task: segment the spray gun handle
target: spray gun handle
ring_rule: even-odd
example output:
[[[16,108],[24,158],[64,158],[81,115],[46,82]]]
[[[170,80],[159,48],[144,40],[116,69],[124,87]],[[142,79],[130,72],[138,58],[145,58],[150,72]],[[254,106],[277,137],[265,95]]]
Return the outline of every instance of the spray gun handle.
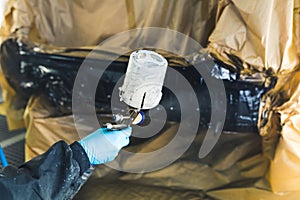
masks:
[[[131,116],[124,116],[120,114],[117,114],[113,115],[112,119],[113,123],[115,123],[117,124],[107,123],[104,125],[107,129],[108,130],[120,130],[131,126],[132,124],[137,125],[141,125],[145,119],[145,114],[141,111],[134,111],[129,115]]]
[[[107,123],[103,126],[105,126],[107,130],[119,130],[124,129],[130,126],[126,125],[127,124],[115,124]]]

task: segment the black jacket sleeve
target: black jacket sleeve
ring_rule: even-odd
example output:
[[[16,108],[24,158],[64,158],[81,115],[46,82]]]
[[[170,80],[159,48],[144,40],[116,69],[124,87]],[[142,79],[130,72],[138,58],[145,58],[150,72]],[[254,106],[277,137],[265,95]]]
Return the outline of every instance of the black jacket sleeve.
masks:
[[[2,171],[0,175],[0,199],[11,200],[9,199],[20,200],[18,199],[27,200],[32,200],[39,199],[52,200],[57,199],[61,200],[68,199],[72,199],[87,179],[91,173],[90,163],[85,152],[79,143],[75,142],[69,146],[65,142],[61,141],[55,144],[45,153],[25,163],[18,168],[14,168],[9,166]]]

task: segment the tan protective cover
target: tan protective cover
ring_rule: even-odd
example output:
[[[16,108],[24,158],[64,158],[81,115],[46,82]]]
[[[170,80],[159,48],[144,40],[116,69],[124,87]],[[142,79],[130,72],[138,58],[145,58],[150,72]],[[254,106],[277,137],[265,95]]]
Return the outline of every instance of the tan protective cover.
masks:
[[[47,44],[62,47],[80,47],[97,45],[105,39],[114,34],[134,28],[149,27],[163,27],[179,31],[188,35],[200,42],[203,46],[207,44],[208,37],[214,26],[217,0],[207,0],[201,1],[195,0],[179,1],[159,0],[127,0],[123,1],[115,0],[87,0],[83,1],[79,0],[8,0],[5,15],[4,24],[0,30],[0,42],[13,34],[39,44]],[[0,109],[0,113],[7,114],[8,124],[10,129],[14,129],[24,127],[20,117],[24,110],[19,110],[12,105],[18,98],[5,82],[0,80],[1,85],[5,94],[4,99],[6,103]],[[121,44],[127,46],[131,41]],[[165,42],[157,39],[157,43]],[[11,113],[19,113],[15,116]]]
[[[299,0],[220,0],[217,9],[216,5],[217,1],[205,0],[201,1],[197,0],[176,1],[160,0],[147,1],[135,0],[120,1],[116,0],[106,0],[102,1],[90,0],[85,1],[57,0],[9,0],[5,18],[5,24],[1,29],[2,40],[14,33],[23,37],[28,37],[31,41],[65,47],[94,45],[113,34],[136,27],[158,26],[177,30],[191,36],[205,46],[209,37],[210,43],[208,47],[209,52],[224,62],[230,64],[244,75],[248,76],[257,72],[268,81],[272,77],[278,77],[277,86],[264,96],[260,113],[263,117],[258,125],[264,140],[264,150],[272,160],[269,177],[273,191],[278,192],[298,191],[294,193],[281,193],[289,199],[298,199],[300,187],[300,163],[299,118],[300,99],[299,76],[300,32]],[[27,143],[33,154],[28,154],[28,158],[44,151],[54,142],[60,139],[66,139],[69,143],[75,139],[71,116],[56,118],[46,115],[40,115],[41,110],[29,110],[36,107],[32,99],[28,107],[28,111],[25,117],[28,129],[27,134]],[[264,192],[257,192],[253,189],[243,189],[239,190],[223,190],[209,193],[220,199],[240,199],[239,194],[244,195],[245,199],[254,199],[248,193],[254,192],[256,198],[282,199],[278,196],[264,196]],[[7,98],[8,105],[12,105],[14,98]],[[8,106],[5,111],[6,113],[12,107]],[[279,133],[281,135],[280,139],[276,140]],[[279,142],[275,151],[276,143]]]
[[[220,0],[219,5],[216,27],[210,37],[209,51],[214,54],[217,58],[231,65],[242,73],[249,75],[260,72],[262,77],[266,77],[267,83],[273,76],[278,79],[276,87],[263,96],[261,104],[259,125],[260,132],[264,140],[264,149],[265,155],[272,159],[270,171],[270,182],[274,192],[300,191],[300,130],[299,126],[300,122],[300,102],[299,98],[300,92],[299,82],[300,78],[299,73],[300,27],[299,0],[288,0],[284,1],[278,0],[256,0],[252,1],[238,0]],[[278,142],[277,150],[275,149]]]
[[[280,116],[281,134],[275,153],[274,158],[271,163],[270,170],[270,181],[272,185],[272,189],[276,192],[289,191],[300,191],[300,70],[296,70],[295,72],[290,74],[286,76],[281,77],[279,80],[281,87],[275,89],[270,93],[268,97],[272,99],[278,99],[273,105],[274,115],[277,114]],[[280,98],[277,94],[281,94]]]
[[[52,117],[56,110],[47,99],[46,97],[40,96],[33,96],[29,101],[28,105],[25,111],[24,116],[25,126],[27,130],[26,132],[25,155],[25,160],[27,161],[43,153],[48,150],[48,148],[56,142],[62,140],[66,141],[69,144],[80,139],[76,131],[74,124],[73,116]]]
[[[216,6],[218,0],[206,0],[202,1],[194,0],[179,1],[159,0],[146,1],[144,0],[127,0],[123,1],[115,0],[87,0],[83,1],[77,0],[69,1],[71,0],[24,0],[20,1],[16,0],[9,0],[2,33],[2,38],[6,38],[12,33],[16,32],[25,37],[29,37],[31,41],[42,43],[47,43],[63,47],[86,46],[96,45],[111,35],[134,28],[147,27],[163,27],[178,31],[190,36],[203,44],[207,44],[207,39],[214,26]]]
[[[92,179],[78,195],[78,199],[113,199],[116,197],[124,199],[138,199],[144,197],[164,199],[187,199],[191,198],[200,199],[205,196],[207,190],[212,190],[217,191],[219,187],[231,184],[238,181],[242,183],[247,180],[254,180],[244,185],[237,184],[241,187],[249,187],[256,191],[262,191],[272,197],[277,196],[268,191],[268,184],[264,179],[264,175],[268,169],[268,160],[261,155],[261,139],[256,133],[224,133],[210,156],[204,159],[199,159],[198,154],[205,132],[200,132],[195,140],[193,145],[181,158],[173,164],[161,170],[143,174],[127,174],[121,173],[104,166],[99,166],[96,170]],[[26,143],[26,161],[46,151],[50,145],[62,139],[69,143],[79,139],[74,126],[73,116],[51,117],[56,111],[54,107],[48,101],[46,97],[40,96],[33,96],[30,100],[24,115],[25,123],[27,128]],[[170,123],[163,133],[158,137],[145,143],[129,146],[126,150],[134,152],[148,152],[165,146],[176,134],[177,124]],[[124,166],[134,166],[138,161],[133,155],[125,161]],[[87,125],[81,129],[92,131]],[[114,186],[110,184],[112,181]]]
[[[239,199],[251,200],[255,199],[286,200],[298,200],[300,192],[295,192],[283,194],[275,194],[271,192],[267,182],[263,177],[268,168],[268,160],[260,153],[261,139],[258,135],[251,133],[226,133],[224,132],[213,150],[206,159],[198,159],[199,148],[203,140],[204,131],[200,131],[194,143],[180,159],[163,169],[148,173],[134,174],[121,173],[107,168],[103,166],[99,166],[99,168],[102,178],[91,178],[79,192],[75,199],[85,199],[89,200],[112,199],[136,200],[143,199],[199,199],[241,200]],[[160,148],[168,143],[173,138],[176,133],[177,124],[171,124],[171,126],[163,132],[161,136],[139,145],[132,145],[126,148],[127,151],[143,153],[152,151]],[[118,159],[123,160],[126,166],[134,167],[139,161],[134,155],[128,158],[119,157]]]
[[[284,1],[280,0],[254,0],[250,1],[242,0],[220,0],[217,17],[217,23],[215,29],[209,38],[210,44],[209,43],[210,52],[215,53],[221,60],[231,64],[237,68],[243,73],[253,73],[257,71],[264,73],[270,71],[278,75],[281,73],[287,73],[293,70],[295,66],[299,64],[299,59],[296,53],[296,44],[294,20],[293,13],[297,0],[288,0]],[[242,63],[239,63],[227,55],[234,55],[240,59]]]
[[[14,90],[10,87],[1,71],[0,73],[0,81],[2,97],[4,101],[4,102],[0,104],[0,114],[6,116],[8,126],[9,130],[14,130],[24,128],[23,116],[24,110],[24,109],[17,107],[15,101],[16,94]]]

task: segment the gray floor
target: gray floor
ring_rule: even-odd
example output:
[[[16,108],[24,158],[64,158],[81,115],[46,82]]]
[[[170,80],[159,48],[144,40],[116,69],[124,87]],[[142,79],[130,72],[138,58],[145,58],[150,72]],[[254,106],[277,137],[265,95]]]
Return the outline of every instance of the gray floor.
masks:
[[[0,145],[1,145],[4,152],[7,160],[10,165],[14,166],[18,166],[24,162],[24,152],[25,134],[25,130],[9,131],[7,126],[6,119],[5,117],[0,115]],[[1,161],[0,163],[0,168],[2,168]]]

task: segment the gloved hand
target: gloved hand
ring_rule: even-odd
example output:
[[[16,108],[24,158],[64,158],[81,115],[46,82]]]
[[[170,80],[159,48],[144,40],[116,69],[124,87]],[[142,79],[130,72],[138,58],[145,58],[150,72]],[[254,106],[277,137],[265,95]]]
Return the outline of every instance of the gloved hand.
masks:
[[[118,154],[122,147],[123,147],[129,144],[129,138],[131,134],[132,130],[132,128],[131,127],[124,129],[120,130],[108,131],[106,128],[102,128],[97,130],[91,134],[79,141],[79,142],[82,146],[87,154],[90,162],[93,165],[100,164],[114,160],[115,158]]]

